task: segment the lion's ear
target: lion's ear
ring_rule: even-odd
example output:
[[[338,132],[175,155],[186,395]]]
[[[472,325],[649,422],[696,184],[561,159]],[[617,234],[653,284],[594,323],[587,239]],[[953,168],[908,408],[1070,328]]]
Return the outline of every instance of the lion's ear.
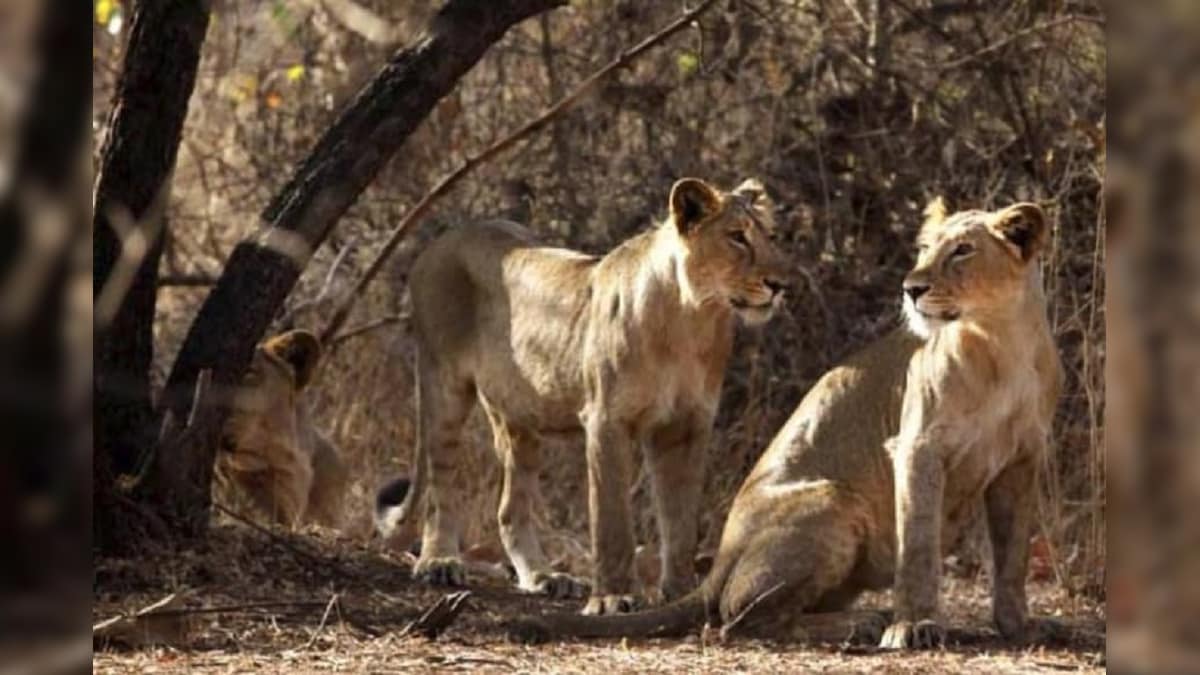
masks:
[[[693,178],[685,178],[675,182],[670,194],[670,211],[672,220],[681,234],[686,234],[696,225],[720,209],[721,201],[719,193],[711,186],[702,180]]]
[[[922,238],[926,238],[933,234],[945,221],[948,215],[948,210],[944,198],[938,195],[926,205],[923,211],[924,219],[920,229],[920,234]]]
[[[733,190],[733,194],[740,196],[748,204],[752,206],[766,198],[766,192],[764,186],[758,179],[752,178],[747,178]]]
[[[281,359],[292,366],[295,378],[297,389],[302,389],[310,382],[315,371],[321,355],[321,348],[318,338],[311,332],[304,330],[292,330],[269,339],[261,346],[265,351]]]
[[[994,214],[989,224],[989,229],[1015,251],[1023,262],[1028,262],[1037,256],[1045,245],[1048,234],[1048,223],[1044,212],[1036,203],[1022,202],[1008,207]]]

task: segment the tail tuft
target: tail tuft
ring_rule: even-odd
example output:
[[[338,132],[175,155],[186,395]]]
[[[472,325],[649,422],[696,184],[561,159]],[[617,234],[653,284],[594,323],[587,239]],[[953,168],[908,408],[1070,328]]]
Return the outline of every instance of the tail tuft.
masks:
[[[374,512],[376,529],[383,538],[388,539],[392,537],[405,519],[404,503],[411,487],[410,479],[403,477],[399,477],[388,482],[377,492]]]

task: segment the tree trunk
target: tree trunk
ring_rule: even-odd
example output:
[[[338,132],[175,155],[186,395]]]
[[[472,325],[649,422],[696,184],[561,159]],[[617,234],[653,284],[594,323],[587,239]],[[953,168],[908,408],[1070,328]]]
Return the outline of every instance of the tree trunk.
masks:
[[[158,269],[170,182],[209,18],[208,0],[146,0],[136,3],[132,17],[129,40],[101,154],[93,217],[93,296],[95,316],[95,370],[93,387],[95,412],[94,487],[96,491],[110,490],[114,475],[133,472],[140,455],[154,445],[154,419],[150,383]]]
[[[449,0],[432,19],[426,31],[410,46],[397,52],[332,125],[263,212],[263,229],[234,249],[219,281],[206,298],[185,339],[168,380],[166,402],[174,419],[183,420],[192,411],[196,379],[202,370],[212,371],[212,391],[220,392],[237,383],[256,345],[310,258],[340,218],[434,106],[506,31],[518,22],[563,4],[567,0]],[[208,519],[209,493],[216,440],[224,411],[205,416],[214,426],[189,435],[187,442],[161,443],[149,483],[156,496],[191,534],[201,531]]]

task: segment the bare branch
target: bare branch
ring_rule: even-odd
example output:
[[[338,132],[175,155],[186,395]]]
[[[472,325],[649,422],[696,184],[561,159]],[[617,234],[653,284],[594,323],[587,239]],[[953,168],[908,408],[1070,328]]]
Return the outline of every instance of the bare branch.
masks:
[[[345,341],[364,334],[382,327],[405,321],[410,317],[406,314],[396,314],[382,317],[368,321],[351,328],[331,339],[328,343],[324,345],[327,350],[331,350],[338,345]]]
[[[961,67],[981,58],[1031,34],[1043,32],[1059,26],[1078,21],[1088,21],[1087,17],[1076,16],[1072,15],[1045,22],[1008,34],[1003,38],[961,58],[941,64],[939,70],[946,71]]]

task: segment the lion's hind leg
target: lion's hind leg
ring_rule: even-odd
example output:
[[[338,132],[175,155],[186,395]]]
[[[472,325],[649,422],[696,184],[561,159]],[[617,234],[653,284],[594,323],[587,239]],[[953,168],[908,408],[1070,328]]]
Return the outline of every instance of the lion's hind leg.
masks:
[[[540,440],[534,432],[511,427],[501,415],[481,398],[493,430],[495,450],[503,468],[503,482],[498,514],[499,531],[507,554],[517,574],[519,588],[528,592],[543,594],[553,598],[585,598],[589,590],[588,583],[566,574],[556,572],[551,568],[539,541],[534,511],[539,492],[538,477],[541,462],[540,451]]]
[[[461,586],[466,584],[466,574],[460,551],[462,520],[461,508],[465,501],[460,473],[466,461],[462,449],[461,430],[474,404],[475,390],[471,382],[450,376],[442,369],[422,358],[419,364],[418,388],[419,424],[417,443],[422,444],[415,456],[424,458],[429,479],[428,500],[425,513],[421,554],[412,574],[416,578],[437,585]]]
[[[724,637],[748,637],[808,642],[877,641],[886,624],[877,612],[845,611],[862,589],[857,587],[854,574],[860,558],[865,530],[861,516],[851,507],[834,500],[814,509],[801,497],[801,509],[788,509],[786,499],[781,497],[782,505],[777,504],[759,514],[780,524],[757,530],[728,576],[720,602]]]

